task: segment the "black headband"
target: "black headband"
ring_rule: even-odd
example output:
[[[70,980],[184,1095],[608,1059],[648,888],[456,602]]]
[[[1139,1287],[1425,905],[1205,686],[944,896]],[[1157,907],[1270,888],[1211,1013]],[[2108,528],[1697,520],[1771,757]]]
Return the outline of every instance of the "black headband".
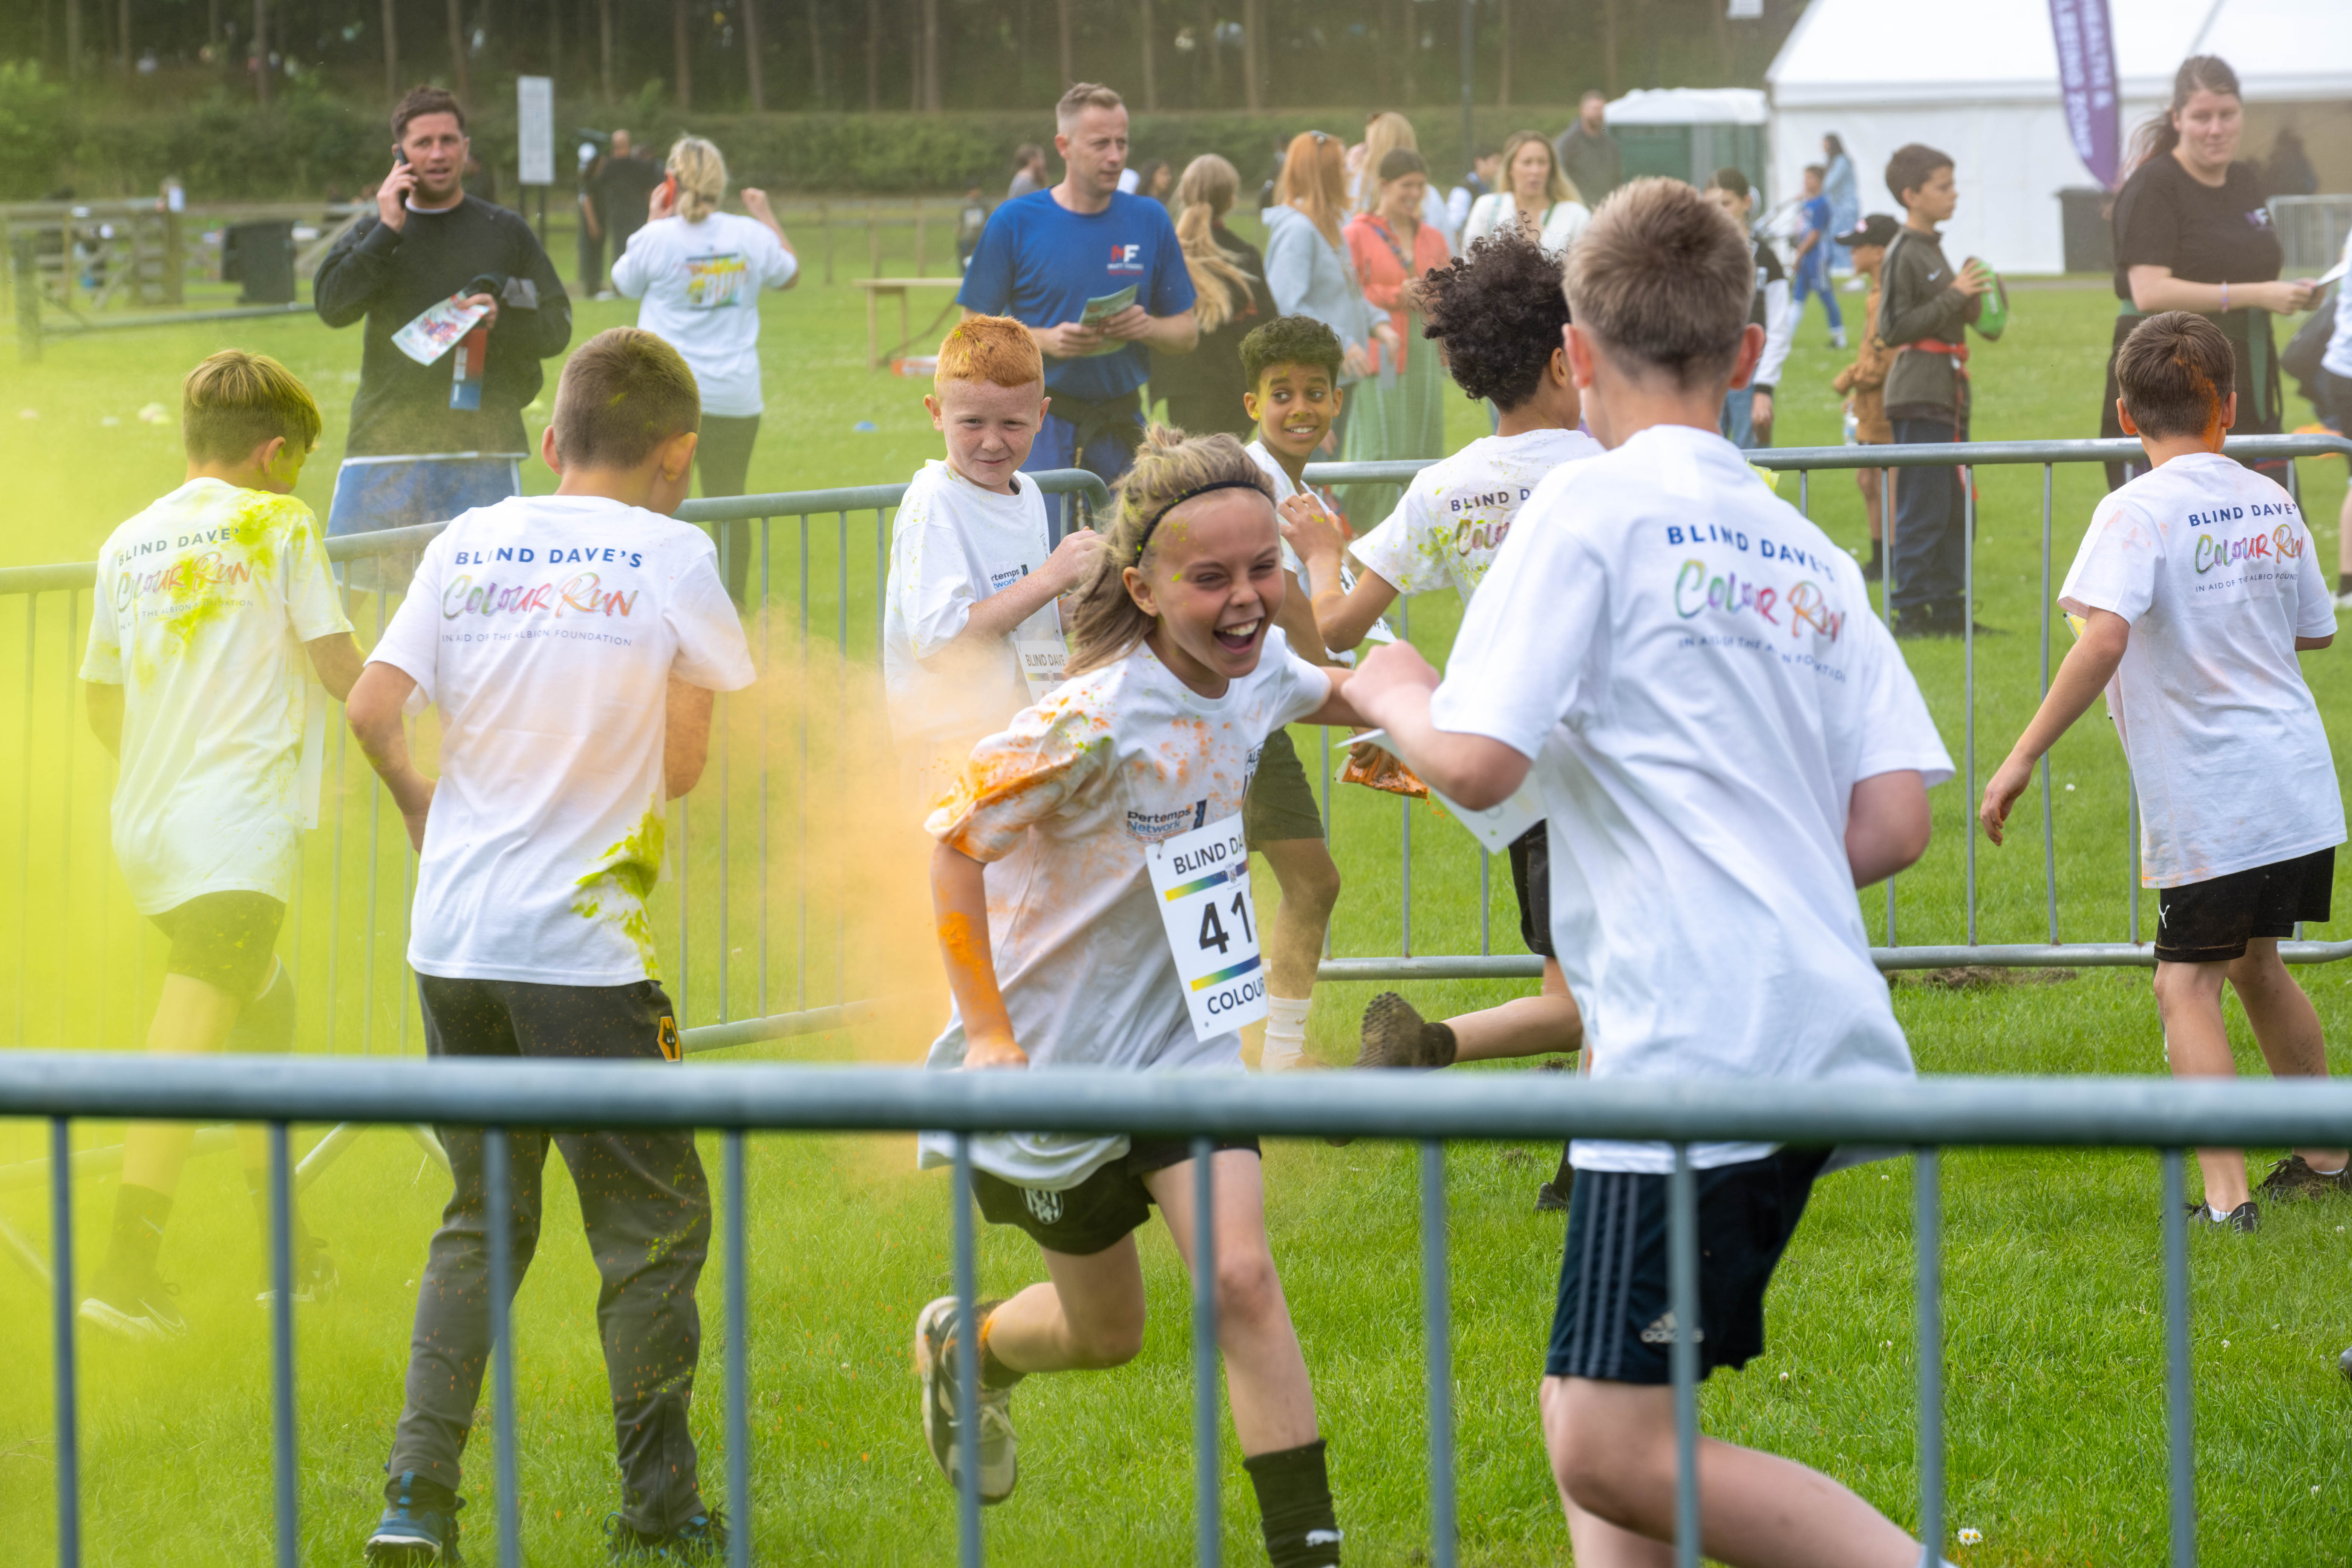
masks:
[[[1162,519],[1171,510],[1189,500],[1218,490],[1234,489],[1251,489],[1263,496],[1267,494],[1264,480],[1255,479],[1226,479],[1202,485],[1183,491],[1156,512],[1143,528],[1136,548],[1136,561],[1139,564],[1150,539]]]

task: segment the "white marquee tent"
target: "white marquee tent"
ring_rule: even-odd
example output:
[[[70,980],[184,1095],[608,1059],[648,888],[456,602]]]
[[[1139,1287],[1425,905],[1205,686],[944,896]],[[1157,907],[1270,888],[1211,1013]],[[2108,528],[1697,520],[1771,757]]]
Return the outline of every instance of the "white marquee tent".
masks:
[[[1822,134],[1837,132],[1854,160],[1864,211],[1897,211],[1883,185],[1885,160],[1898,146],[1916,140],[1954,156],[1962,201],[1947,231],[1950,254],[1980,256],[2004,272],[2059,272],[2063,263],[2058,189],[2095,184],[2074,150],[2060,105],[2056,56],[2046,0],[1976,0],[1958,11],[1938,0],[1812,0],[1766,75],[1772,106],[1772,172],[1776,196],[1797,192],[1804,165],[1821,161]],[[2242,157],[2266,157],[2278,124],[2299,122],[2328,190],[2349,189],[2339,172],[2352,120],[2352,0],[2110,0],[2125,133],[2166,104],[2179,63],[2191,54],[2221,54],[2239,74],[2250,111]]]

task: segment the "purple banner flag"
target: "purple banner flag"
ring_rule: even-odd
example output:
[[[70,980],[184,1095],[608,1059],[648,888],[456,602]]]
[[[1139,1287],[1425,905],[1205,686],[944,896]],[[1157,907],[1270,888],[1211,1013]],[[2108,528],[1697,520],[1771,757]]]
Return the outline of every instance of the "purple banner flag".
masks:
[[[2106,0],[2049,0],[2065,115],[2074,146],[2089,172],[2110,191],[2116,186],[2120,158],[2120,117],[2113,36]]]

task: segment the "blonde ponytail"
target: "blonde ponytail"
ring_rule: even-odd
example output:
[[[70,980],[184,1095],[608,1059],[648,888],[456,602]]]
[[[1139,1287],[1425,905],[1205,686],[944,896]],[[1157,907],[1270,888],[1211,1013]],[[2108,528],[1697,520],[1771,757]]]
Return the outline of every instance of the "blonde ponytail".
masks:
[[[1176,231],[1196,296],[1195,315],[1200,331],[1212,332],[1232,321],[1250,297],[1251,278],[1214,239],[1214,221],[1232,207],[1240,184],[1237,173],[1229,162],[1214,153],[1199,156],[1187,166],[1178,184]]]
[[[727,191],[730,177],[722,153],[711,142],[689,135],[679,139],[670,150],[666,167],[677,180],[677,213],[690,224],[700,223],[718,208]]]
[[[1148,534],[1164,513],[1189,494],[1215,486],[1250,485],[1274,501],[1273,485],[1234,436],[1222,433],[1190,438],[1180,429],[1155,424],[1148,431],[1129,471],[1115,484],[1115,514],[1102,530],[1103,548],[1090,576],[1074,597],[1069,631],[1071,650],[1066,671],[1072,677],[1115,662],[1129,654],[1153,629],[1155,620],[1137,604],[1123,580],[1126,567],[1139,566]]]

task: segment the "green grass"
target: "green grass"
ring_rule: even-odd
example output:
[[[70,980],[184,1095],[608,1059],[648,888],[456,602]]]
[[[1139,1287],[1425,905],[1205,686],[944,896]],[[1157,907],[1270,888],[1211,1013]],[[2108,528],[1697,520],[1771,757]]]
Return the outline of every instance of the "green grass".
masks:
[[[2164,1559],[2157,1164],[2146,1153],[1956,1152],[1946,1159],[1950,1524],[1984,1532],[1967,1564],[2153,1564]],[[750,1157],[755,1518],[763,1560],[873,1564],[945,1560],[953,1511],[917,1434],[905,1344],[916,1308],[948,1286],[946,1181],[915,1173],[903,1138],[755,1139]],[[821,660],[770,678],[730,715],[728,768],[694,796],[692,1022],[731,1015],[882,992],[904,999],[875,1027],[739,1054],[774,1059],[916,1059],[937,1020],[937,985],[908,837],[877,816],[869,687]],[[193,1165],[164,1257],[198,1332],[158,1352],[85,1341],[83,1457],[89,1563],[219,1564],[261,1560],[268,1543],[267,1338],[250,1298],[257,1252],[233,1161]],[[2192,1254],[2204,1560],[2249,1566],[2352,1563],[2351,1396],[2332,1366],[2351,1331],[2345,1206],[2277,1211],[2252,1242],[2204,1238]],[[1272,1148],[1270,1221],[1319,1399],[1352,1563],[1411,1563],[1426,1542],[1413,1157],[1405,1147]],[[142,1032],[160,967],[106,860],[107,770],[60,696],[80,633],[51,595],[26,664],[23,610],[1,605],[0,1037],[121,1049]],[[1769,1354],[1706,1388],[1708,1426],[1823,1466],[1902,1521],[1912,1519],[1909,1173],[1897,1162],[1826,1182],[1772,1296]],[[330,424],[303,495],[325,508],[359,345],[302,318],[59,342],[0,390],[0,460],[13,481],[6,563],[91,558],[108,530],[181,477],[174,433],[135,420],[202,353],[231,342],[278,353],[320,390]],[[1155,1229],[1143,1247],[1154,1318],[1139,1363],[1115,1374],[1032,1381],[1021,1393],[1024,1483],[988,1521],[993,1562],[1181,1563],[1191,1546],[1186,1290],[1171,1249]],[[1533,1416],[1560,1222],[1528,1211],[1555,1150],[1465,1144],[1451,1152],[1464,1561],[1483,1564],[1557,1563],[1568,1554]],[[352,1562],[397,1410],[414,1280],[443,1194],[405,1142],[372,1135],[314,1190],[311,1215],[343,1263],[342,1299],[300,1321],[304,1560]],[[588,1260],[567,1178],[551,1176],[543,1251],[518,1304],[523,1513],[537,1563],[590,1563],[615,1488]],[[768,414],[751,483],[776,489],[902,478],[937,450],[914,384],[865,372],[862,302],[848,286],[809,286],[767,304]],[[393,984],[407,864],[354,756],[343,770],[344,831],[314,835],[288,953],[301,973],[306,1049],[417,1050],[413,1011]],[[2153,1074],[2163,1059],[2144,975],[2103,972],[2063,983],[1950,990],[1903,983],[1895,1000],[1924,1071]],[[2019,291],[2010,338],[1977,356],[1980,436],[1994,438],[2092,434],[2110,306],[2086,287]],[[1979,642],[1979,784],[2038,696],[2041,482],[2036,469],[1983,475],[1980,616],[2008,634]],[[2118,748],[2088,722],[2054,754],[2061,934],[2074,941],[2126,934],[2128,857]],[[51,1550],[47,1300],[21,1274],[0,1268],[0,1310],[20,1372],[0,1393],[0,1520],[29,1562]],[[1398,803],[1348,790],[1337,797],[1340,954],[1399,951]],[[850,570],[849,648],[871,647],[871,522],[854,520],[845,560],[831,519],[811,531],[808,620],[798,619],[798,537],[780,535],[773,650],[840,635],[839,573]],[[1477,950],[1477,859],[1458,827],[1412,806],[1412,951]],[[1963,941],[1967,789],[1936,791],[1937,843],[1897,895],[1906,941]],[[2011,849],[1979,853],[1983,940],[2043,937],[2039,797],[2028,795]],[[1782,444],[1838,439],[1818,313],[1783,379]],[[1906,645],[1957,760],[1966,722],[1958,645]],[[2099,487],[2092,474],[2058,473],[2053,571],[2063,573]],[[1232,1560],[1256,1561],[1255,1513],[1227,1432],[1223,1500]],[[1320,991],[1311,1041],[1339,1061],[1370,985]],[[1833,540],[1860,548],[1863,513],[1850,480],[1822,475],[1811,500]],[[1025,1240],[992,1232],[982,1243],[982,1288],[1003,1291],[1038,1274]],[[2345,472],[2335,460],[2303,465],[2315,531],[2329,552]],[[76,1237],[86,1263],[103,1244],[112,1182],[81,1183]],[[2352,1026],[2352,980],[2304,971],[2332,1038]],[[1480,983],[1410,988],[1433,1012],[1481,1005],[1524,987]],[[45,1190],[0,1187],[0,1219],[44,1245]],[[1415,640],[1442,652],[1457,611],[1434,595],[1412,611]],[[2307,665],[2331,727],[2352,723],[2327,652]],[[724,800],[731,837],[723,941],[709,817]],[[705,1393],[718,1394],[719,1272],[707,1280]],[[1489,889],[1494,947],[1517,951],[1507,876]],[[711,1396],[696,1412],[715,1493],[722,1411]],[[0,1126],[0,1162],[37,1156],[40,1128]],[[582,306],[576,337],[633,318],[626,303]],[[472,1454],[475,1531],[488,1521],[487,1440]],[[1485,431],[1483,412],[1462,403],[1448,425],[1455,445]],[[770,945],[763,996],[756,936],[764,898]],[[78,1145],[119,1142],[118,1127],[79,1126]],[[676,953],[675,907],[663,896],[664,953]],[[1883,941],[1883,896],[1863,905]],[[803,923],[794,887],[818,888]]]

